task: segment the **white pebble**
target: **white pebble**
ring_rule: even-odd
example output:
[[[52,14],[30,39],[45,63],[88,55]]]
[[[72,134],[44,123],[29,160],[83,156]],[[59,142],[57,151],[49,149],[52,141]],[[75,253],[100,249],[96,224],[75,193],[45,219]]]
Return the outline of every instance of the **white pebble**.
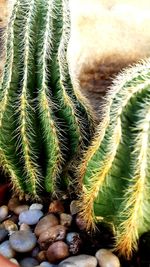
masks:
[[[105,249],[101,249],[97,251],[96,255],[95,255],[97,259],[100,266],[103,267],[120,267],[120,263],[118,257],[109,250]]]
[[[39,203],[33,203],[30,207],[29,209],[31,210],[35,209],[42,210],[43,209],[43,205]]]
[[[5,219],[7,218],[8,214],[8,207],[4,205],[0,207],[0,222],[1,222]]]

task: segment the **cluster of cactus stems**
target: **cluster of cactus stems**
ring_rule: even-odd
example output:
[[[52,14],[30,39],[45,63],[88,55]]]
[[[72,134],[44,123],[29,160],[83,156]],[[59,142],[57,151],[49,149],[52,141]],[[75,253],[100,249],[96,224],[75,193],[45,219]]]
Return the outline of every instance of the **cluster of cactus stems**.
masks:
[[[6,33],[6,42],[5,47],[6,61],[0,87],[0,164],[5,172],[10,176],[12,183],[14,192],[22,196],[27,193],[33,197],[38,197],[42,191],[53,193],[59,191],[59,186],[63,182],[62,173],[70,166],[72,161],[82,153],[83,147],[87,145],[93,133],[94,127],[94,121],[93,114],[90,107],[84,97],[80,95],[78,88],[73,88],[67,62],[67,48],[70,32],[70,16],[68,6],[68,0],[16,0],[14,6],[8,27]]]
[[[96,134],[89,148],[85,153],[84,159],[78,170],[79,184],[78,188],[79,192],[79,203],[82,203],[80,209],[82,215],[87,225],[87,229],[94,228],[96,220],[104,220],[113,224],[116,231],[116,250],[129,259],[133,252],[137,249],[139,236],[150,229],[150,169],[149,165],[150,159],[150,61],[146,60],[122,72],[115,81],[106,98],[106,102],[104,105],[104,115]]]
[[[58,192],[60,184],[66,183],[65,177],[63,180],[63,175],[70,167],[74,161],[78,162],[85,148],[89,145],[94,129],[94,116],[89,105],[76,86],[72,86],[67,59],[67,49],[70,33],[70,16],[68,6],[68,0],[16,0],[14,6],[12,14],[6,33],[6,61],[0,87],[0,165],[11,179],[14,192],[22,197],[26,194],[36,197],[45,191],[51,193]],[[133,251],[137,249],[139,236],[150,229],[149,221],[150,215],[150,125],[150,60],[146,60],[122,72],[115,81],[106,98],[106,102],[103,108],[103,117],[90,146],[86,150],[82,161],[77,170],[77,178],[73,181],[75,190],[79,198],[80,213],[86,223],[88,229],[93,229],[98,219],[113,223],[116,231],[116,250],[130,259]]]

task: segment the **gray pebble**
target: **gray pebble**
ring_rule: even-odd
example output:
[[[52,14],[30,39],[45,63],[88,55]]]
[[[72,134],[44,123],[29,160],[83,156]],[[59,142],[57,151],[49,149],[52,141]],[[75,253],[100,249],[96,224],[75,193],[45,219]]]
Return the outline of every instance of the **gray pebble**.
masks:
[[[37,260],[33,258],[29,257],[22,259],[19,263],[21,267],[33,267],[38,265],[39,264]]]
[[[41,267],[57,267],[59,265],[52,264],[48,262],[45,261],[41,263],[40,266]]]
[[[4,257],[9,258],[13,258],[14,257],[16,253],[15,252],[11,246],[9,241],[7,241],[9,240],[5,241],[1,244],[0,245],[0,255],[1,253]]]
[[[23,253],[31,251],[35,246],[36,244],[36,238],[34,234],[32,232],[28,231],[23,231],[23,230],[21,231],[17,231],[15,232],[11,235],[9,241],[10,239],[10,244],[13,249],[18,252],[22,252]]]
[[[7,237],[8,233],[8,231],[3,227],[1,228],[0,229],[0,242],[1,242]]]
[[[97,265],[97,259],[95,257],[87,255],[79,255],[77,256],[73,256],[66,259],[59,264],[58,267],[80,267],[78,266],[83,267],[96,267]]]
[[[7,218],[8,214],[8,207],[4,205],[0,207],[0,222],[1,222]]]
[[[70,205],[70,211],[72,215],[74,215],[78,213],[79,211],[79,205],[77,201],[78,200],[73,200]]]
[[[105,249],[101,249],[97,251],[96,255],[95,255],[97,259],[100,266],[103,267],[120,267],[120,263],[118,257],[111,252],[110,250]]]
[[[60,263],[59,263],[58,267],[80,267],[78,266],[83,267],[96,267],[97,265],[97,259],[95,257],[87,255],[78,255],[80,256],[76,256],[70,257]]]
[[[17,216],[18,215],[22,212],[29,209],[29,206],[27,205],[20,205],[14,208],[14,212]]]
[[[43,216],[43,212],[41,210],[37,209],[31,209],[33,210],[28,210],[21,212],[19,216],[19,220],[20,224],[23,223],[25,223],[29,225],[34,225],[38,223],[39,219]]]
[[[43,209],[43,205],[39,203],[33,203],[30,207],[29,209],[32,210],[33,209],[37,209],[42,210]]]
[[[30,226],[24,223],[23,222],[20,226],[20,231],[23,230],[27,231],[31,231],[31,230]]]

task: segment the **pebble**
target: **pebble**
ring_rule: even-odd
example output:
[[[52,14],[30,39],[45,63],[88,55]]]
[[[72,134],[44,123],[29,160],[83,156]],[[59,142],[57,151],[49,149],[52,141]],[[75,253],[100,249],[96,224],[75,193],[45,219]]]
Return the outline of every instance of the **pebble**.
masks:
[[[75,232],[71,232],[69,233],[68,233],[66,237],[66,241],[69,246],[69,251],[73,254],[77,254],[79,252],[82,242],[82,241],[79,234]]]
[[[33,209],[37,209],[42,210],[43,209],[43,205],[39,203],[33,203],[30,207],[29,209],[32,210]]]
[[[41,251],[37,254],[36,259],[40,262],[47,260],[46,259],[46,251]]]
[[[69,255],[69,249],[67,244],[62,241],[58,241],[56,242],[49,246],[49,247],[46,253],[47,258],[50,263],[56,263],[56,262],[64,259],[68,257]]]
[[[35,234],[38,236],[40,236],[40,234],[52,227],[59,224],[59,221],[56,216],[52,214],[48,214],[39,221],[35,228]]]
[[[34,209],[30,210],[26,210],[20,213],[19,218],[20,225],[21,223],[25,223],[29,225],[33,225],[37,224],[40,219],[43,215],[43,212],[41,210],[37,209]]]
[[[7,240],[8,241],[4,241],[4,242],[0,244],[0,255],[1,253],[4,257],[9,258],[13,258],[14,257],[16,253],[15,252],[11,246],[9,241]]]
[[[70,214],[62,213],[60,215],[60,224],[66,227],[70,227],[72,222],[72,216]]]
[[[77,255],[79,256],[74,256],[70,257],[63,261],[57,266],[59,267],[96,267],[97,265],[97,259],[95,257],[88,255]]]
[[[0,222],[1,222],[7,218],[8,214],[8,207],[4,205],[0,207]]]
[[[100,266],[103,267],[119,267],[121,266],[119,260],[117,256],[113,254],[110,250],[105,249],[101,249],[97,251],[96,255],[95,255],[97,259]]]
[[[11,235],[9,240],[10,242],[11,247],[17,252],[21,252],[23,253],[31,251],[35,246],[36,244],[36,238],[34,234],[32,232],[28,231],[17,231],[15,232]]]
[[[86,224],[83,219],[79,214],[77,214],[76,219],[76,224],[81,231],[87,230],[86,229]]]
[[[33,258],[36,258],[39,252],[40,252],[40,248],[36,246],[37,247],[33,248],[31,255]]]
[[[63,213],[64,211],[64,207],[61,201],[57,200],[55,200],[51,202],[49,206],[49,212],[56,213]]]
[[[18,226],[11,220],[7,220],[3,222],[3,225],[5,228],[9,233],[10,234],[11,234],[18,230]]]
[[[14,258],[11,258],[10,261],[15,264],[18,265],[19,265],[18,261]]]
[[[74,215],[78,213],[79,211],[78,203],[77,200],[73,200],[70,205],[70,211],[72,215]]]
[[[20,203],[20,202],[18,198],[14,197],[10,199],[7,206],[8,206],[8,209],[13,212],[14,212],[14,209],[21,204]]]
[[[3,226],[1,227],[0,228],[0,242],[1,242],[7,237],[8,233],[8,232]]]
[[[38,265],[39,264],[37,260],[33,258],[29,257],[22,259],[19,263],[21,267],[33,267]]]
[[[57,267],[59,265],[52,264],[48,262],[45,261],[41,263],[40,266],[41,267]]]
[[[56,241],[64,240],[66,236],[66,231],[67,231],[66,227],[65,227],[61,225],[57,225],[55,226],[54,226],[50,228],[46,231],[42,233],[41,234],[39,237],[38,242],[41,248],[43,249],[47,249],[51,243],[55,242]]]
[[[14,209],[14,213],[17,215],[18,215],[22,212],[29,209],[29,206],[27,205],[18,205],[20,206],[16,206]]]
[[[31,231],[31,229],[29,225],[24,223],[23,222],[20,226],[20,230],[19,228],[20,232],[22,230],[28,231]]]

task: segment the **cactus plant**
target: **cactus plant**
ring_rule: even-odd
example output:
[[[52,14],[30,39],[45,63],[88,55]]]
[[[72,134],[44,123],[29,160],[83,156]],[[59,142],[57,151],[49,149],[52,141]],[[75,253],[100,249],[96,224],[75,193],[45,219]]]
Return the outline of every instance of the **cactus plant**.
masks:
[[[149,219],[150,211],[149,213],[150,203],[149,197],[150,191],[149,171],[150,145],[150,89],[150,60],[146,60],[124,71],[118,76],[106,98],[106,102],[104,106],[104,115],[102,121],[99,126],[95,137],[90,147],[86,151],[82,162],[78,170],[79,181],[78,185],[80,213],[86,223],[88,229],[95,227],[95,223],[98,218],[114,224],[116,231],[116,244],[115,249],[128,258],[130,258],[133,251],[137,249],[139,236],[150,229]]]
[[[82,151],[84,146],[88,144],[87,140],[90,140],[94,126],[93,114],[86,101],[79,93],[77,89],[73,87],[67,62],[67,46],[69,39],[69,30],[70,26],[69,17],[68,0],[30,0],[16,0],[6,32],[6,61],[0,87],[0,164],[5,172],[10,176],[13,187],[13,191],[21,196],[28,194],[35,198],[44,190],[51,193],[57,192],[56,186],[60,182],[61,174]]]

